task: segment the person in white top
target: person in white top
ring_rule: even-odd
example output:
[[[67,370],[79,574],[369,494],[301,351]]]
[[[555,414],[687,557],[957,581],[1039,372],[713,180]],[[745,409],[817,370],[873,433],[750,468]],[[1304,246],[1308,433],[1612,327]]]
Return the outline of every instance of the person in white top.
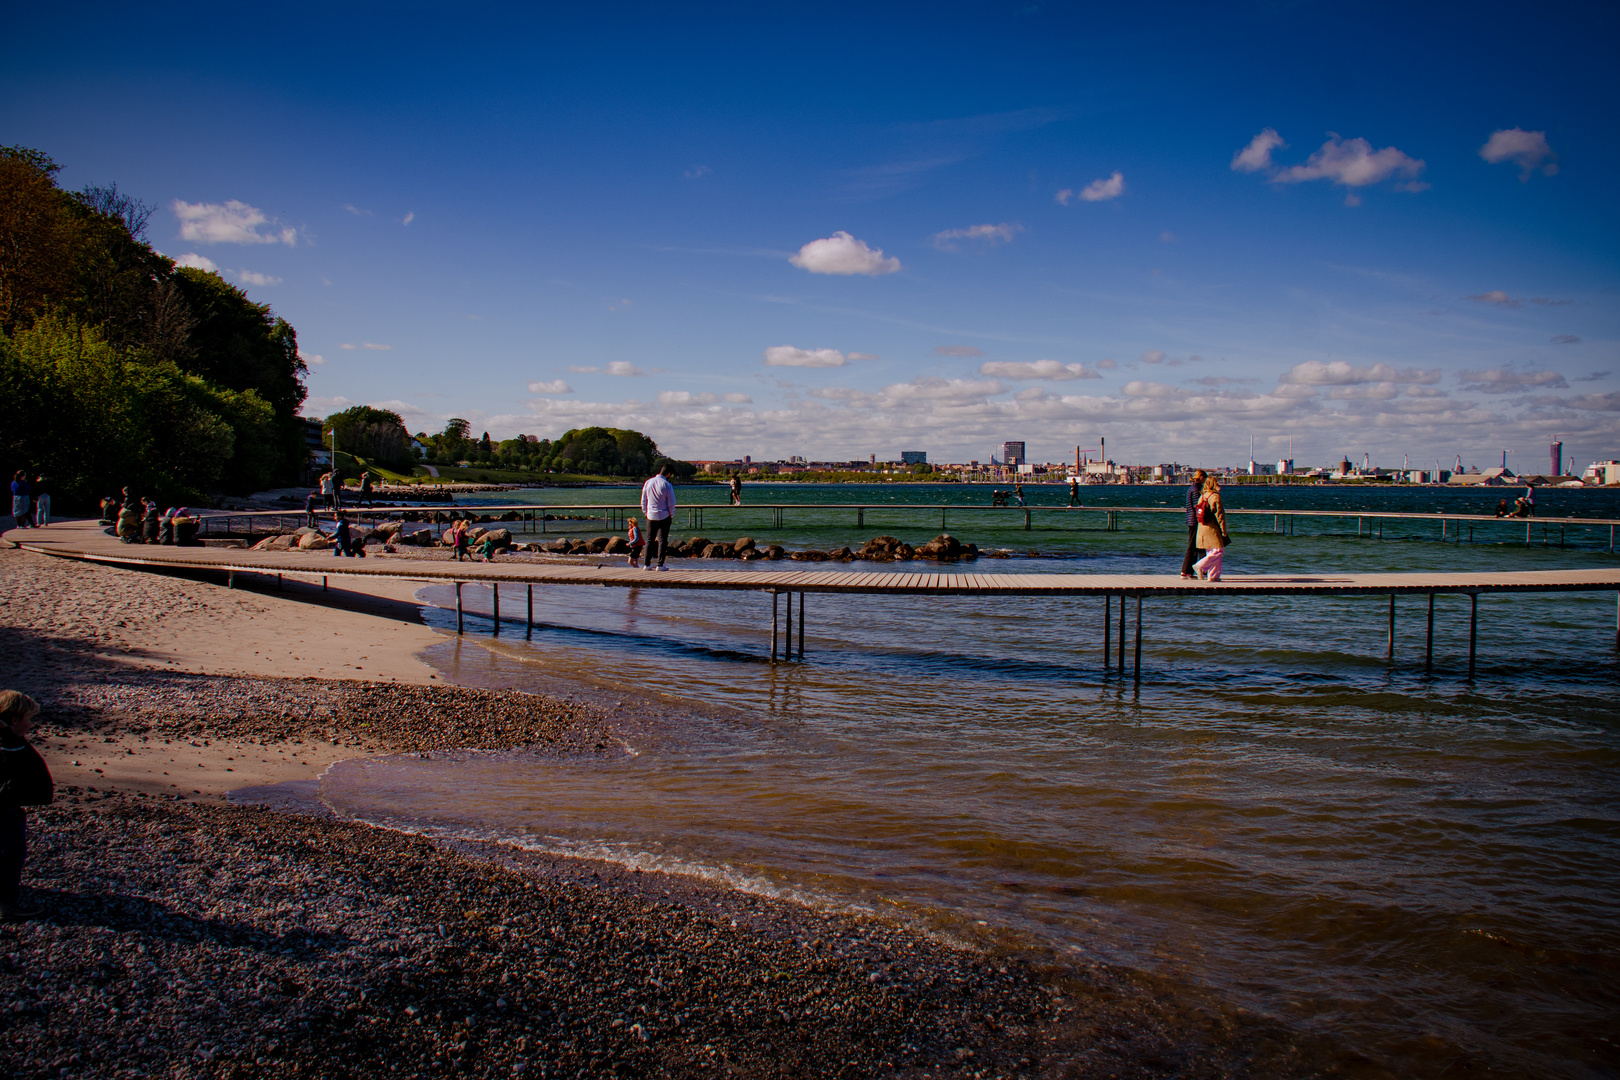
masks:
[[[654,571],[653,558],[657,553],[657,570],[667,570],[664,564],[669,544],[669,538],[676,501],[674,490],[670,478],[673,474],[672,467],[667,464],[644,483],[642,490],[641,507],[647,522],[647,541],[645,569]]]

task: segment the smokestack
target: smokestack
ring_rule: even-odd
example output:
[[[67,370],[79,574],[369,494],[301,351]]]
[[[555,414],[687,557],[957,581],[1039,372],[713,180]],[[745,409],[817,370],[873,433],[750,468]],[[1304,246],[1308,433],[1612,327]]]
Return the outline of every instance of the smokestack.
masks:
[[[1552,466],[1552,471],[1551,475],[1556,476],[1562,475],[1562,453],[1563,445],[1562,441],[1553,441],[1550,447],[1550,454]]]

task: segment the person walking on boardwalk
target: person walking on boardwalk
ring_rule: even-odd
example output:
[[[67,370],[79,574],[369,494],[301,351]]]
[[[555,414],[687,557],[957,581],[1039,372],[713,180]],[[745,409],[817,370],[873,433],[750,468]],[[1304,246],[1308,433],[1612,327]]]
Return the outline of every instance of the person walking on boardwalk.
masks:
[[[1023,486],[1021,482],[1015,483],[1014,495],[1020,508],[1027,506],[1023,490]]]
[[[25,470],[17,470],[11,483],[12,503],[12,513],[15,528],[30,527],[31,486]]]
[[[1224,547],[1230,543],[1218,479],[1210,475],[1205,481],[1203,494],[1197,506],[1199,520],[1197,536],[1197,544],[1206,550],[1206,554],[1192,566],[1200,578],[1213,582],[1221,579]]]
[[[731,477],[730,482],[730,487],[731,505],[740,507],[742,495],[742,484],[739,473],[734,472]]]
[[[1527,484],[1526,490],[1522,500],[1525,510],[1525,517],[1535,517],[1535,493],[1533,484]]]
[[[1069,508],[1080,507],[1078,477],[1072,477],[1069,482]]]
[[[34,506],[34,522],[37,527],[44,527],[50,525],[51,507],[51,496],[49,480],[43,475],[36,475],[32,485]]]
[[[361,473],[359,480],[359,495],[356,506],[364,506],[373,507],[372,494],[373,479],[368,469]]]
[[[674,490],[670,479],[673,475],[673,467],[667,463],[642,485],[641,507],[648,524],[648,536],[645,569],[654,570],[653,560],[655,553],[658,559],[656,570],[662,571],[667,569],[664,565],[668,550],[670,533],[676,501]]]
[[[27,821],[24,807],[49,804],[53,796],[53,781],[45,762],[27,740],[40,706],[31,697],[14,690],[0,691],[0,920],[17,921],[41,915],[44,909],[38,905],[24,904],[21,898],[21,877],[27,854]]]
[[[321,475],[319,482],[319,486],[325,508],[329,510],[336,510],[335,495],[335,486],[333,472],[329,471]]]
[[[1192,481],[1186,493],[1186,523],[1188,527],[1188,540],[1180,576],[1186,580],[1194,577],[1193,565],[1195,560],[1203,557],[1205,551],[1197,544],[1199,522],[1196,508],[1203,492],[1203,488],[1207,475],[1204,470],[1199,469],[1194,472]]]

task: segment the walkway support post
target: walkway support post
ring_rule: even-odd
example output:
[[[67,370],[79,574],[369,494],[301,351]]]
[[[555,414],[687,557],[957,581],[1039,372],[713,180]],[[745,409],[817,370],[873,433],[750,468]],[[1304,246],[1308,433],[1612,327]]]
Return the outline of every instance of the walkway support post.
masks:
[[[463,634],[464,624],[462,593],[462,582],[459,581],[455,583],[456,602],[457,624],[457,631],[458,635]]]
[[[236,574],[234,570],[229,570],[228,575],[227,587],[230,589],[235,589],[235,580]]]
[[[527,588],[527,609],[526,632],[526,640],[532,640],[533,622],[533,585],[529,584]]]
[[[1428,604],[1425,667],[1426,674],[1432,669],[1433,641],[1434,633],[1434,604],[1435,594],[1431,591],[1428,595]]]
[[[1134,632],[1134,648],[1133,681],[1134,687],[1139,689],[1141,678],[1142,624],[1142,610],[1143,596],[1139,592],[1136,597],[1136,604]]]
[[[779,606],[777,590],[771,589],[772,603],[771,640],[770,658],[772,663],[776,663],[777,655],[777,649]]]
[[[1395,642],[1396,614],[1396,596],[1392,592],[1389,596],[1388,624],[1387,659],[1392,663],[1394,654]]]
[[[1105,608],[1103,624],[1104,634],[1103,652],[1105,677],[1111,666],[1111,633],[1112,625],[1111,594],[1104,592]],[[1616,646],[1620,650],[1620,623],[1617,623]]]
[[[785,595],[786,616],[784,646],[784,659],[793,660],[794,593],[789,590]]]
[[[802,590],[799,595],[799,616],[798,639],[798,655],[801,662],[804,658],[805,606],[806,594]]]
[[[1470,593],[1469,651],[1468,677],[1470,681],[1475,677],[1476,657],[1477,623],[1477,593]]]
[[[1121,602],[1119,606],[1118,621],[1118,643],[1117,666],[1122,676],[1125,666],[1126,634],[1126,594],[1122,591],[1120,595]]]
[[[494,621],[493,625],[492,636],[499,636],[500,628],[500,606],[498,586],[498,582],[491,583],[492,595],[493,617]]]

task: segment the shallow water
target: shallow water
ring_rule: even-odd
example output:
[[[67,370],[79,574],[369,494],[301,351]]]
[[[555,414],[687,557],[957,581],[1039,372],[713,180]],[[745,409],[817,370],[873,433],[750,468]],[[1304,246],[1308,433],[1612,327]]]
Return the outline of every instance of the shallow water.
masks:
[[[1037,942],[1084,958],[1131,966],[1341,1040],[1377,1065],[1400,1074],[1499,1069],[1515,1075],[1614,1076],[1620,956],[1620,722],[1614,594],[1481,598],[1478,678],[1466,682],[1467,599],[1437,599],[1435,670],[1423,672],[1424,600],[1400,599],[1396,663],[1385,662],[1386,598],[1195,598],[1146,602],[1142,690],[1103,672],[1100,600],[810,597],[804,663],[768,664],[769,597],[554,587],[537,590],[535,636],[524,641],[521,605],[506,597],[504,636],[490,640],[488,619],[469,619],[469,638],[437,648],[434,662],[465,682],[549,689],[572,686],[679,718],[607,759],[553,761],[500,753],[345,763],[324,778],[321,797],[347,815],[693,872],[826,905],[865,907],[961,934]],[[1578,549],[1527,547],[1519,543],[1442,544],[1414,527],[1408,539],[1240,533],[1229,551],[1228,572],[1517,569],[1613,565],[1605,535]],[[1175,572],[1175,523],[1147,521],[1123,533],[1035,530],[1036,547],[1065,557],[977,563],[996,572]],[[858,543],[879,529],[812,521],[794,543]],[[990,547],[1023,528],[952,531]],[[1590,495],[1578,513],[1612,517],[1608,493]],[[468,604],[487,613],[487,589],[465,588]],[[430,622],[453,629],[453,614],[430,609]],[[432,587],[423,600],[444,604],[450,590]]]

